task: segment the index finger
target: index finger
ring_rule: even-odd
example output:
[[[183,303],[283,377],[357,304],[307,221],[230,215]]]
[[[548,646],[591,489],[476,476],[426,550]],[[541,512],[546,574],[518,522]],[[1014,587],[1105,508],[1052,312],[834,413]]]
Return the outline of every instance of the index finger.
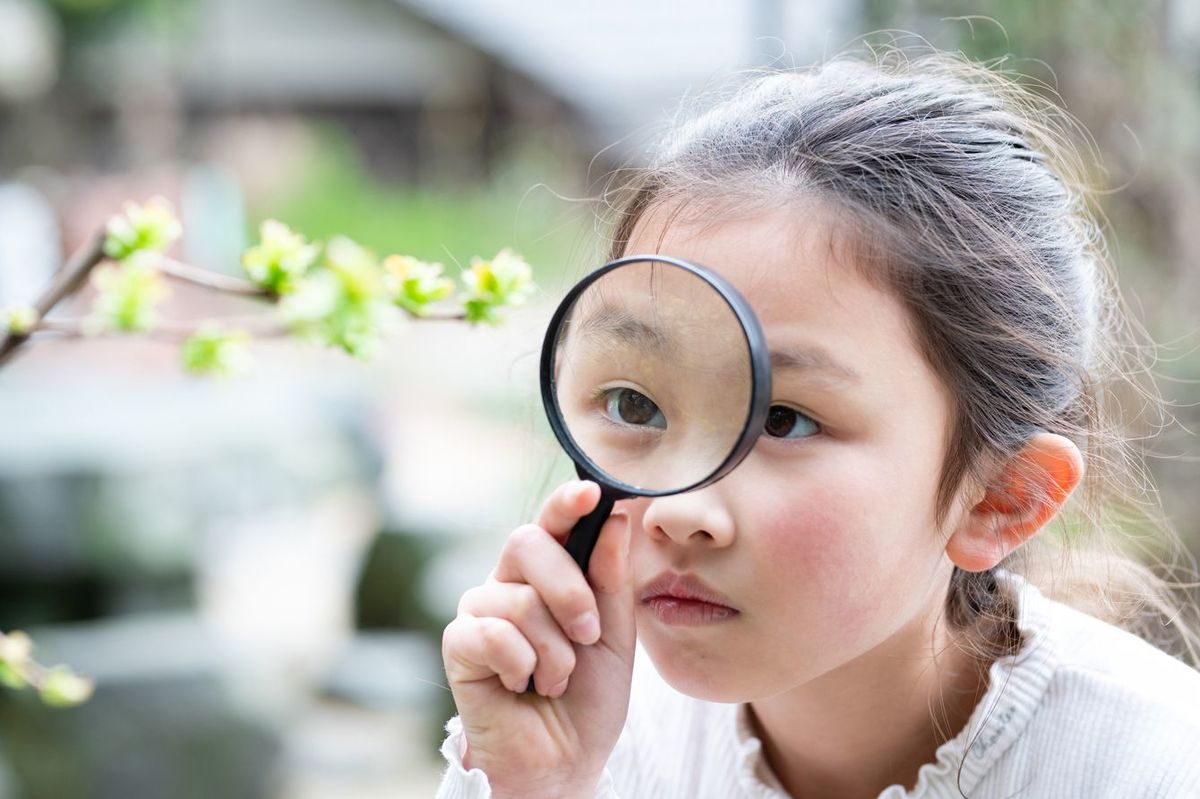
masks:
[[[558,487],[544,502],[538,517],[537,525],[548,532],[562,544],[573,527],[581,518],[592,511],[598,504],[601,492],[598,484],[590,481],[577,480],[566,483]]]

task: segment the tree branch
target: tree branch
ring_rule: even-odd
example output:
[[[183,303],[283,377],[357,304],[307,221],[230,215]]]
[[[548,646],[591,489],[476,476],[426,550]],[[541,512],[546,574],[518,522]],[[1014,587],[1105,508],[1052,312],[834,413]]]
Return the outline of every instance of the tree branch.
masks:
[[[32,329],[23,333],[4,332],[0,337],[0,368],[13,357],[14,352],[36,332],[56,333],[69,338],[86,337],[84,318],[46,320],[46,315],[61,301],[78,290],[94,267],[105,259],[104,246],[106,231],[102,228],[84,246],[79,249],[55,275],[51,283],[35,302],[33,306],[39,317]],[[202,325],[215,321],[222,330],[243,329],[255,338],[284,337],[291,332],[286,322],[269,315],[256,315],[245,317],[227,317],[219,320],[159,321],[152,329],[139,332],[149,337],[180,343],[199,331]],[[261,298],[276,302],[280,299],[279,295],[248,280],[203,269],[159,254],[154,266],[166,275],[209,289],[244,296]],[[449,310],[419,315],[400,308],[412,321],[461,321],[467,318],[465,312]],[[125,331],[101,331],[98,335],[130,335]]]
[[[400,308],[412,321],[461,321],[467,318],[466,314],[462,312],[444,312],[437,314],[433,314],[417,315],[406,309]]]
[[[106,233],[102,229],[86,244],[74,253],[64,266],[55,275],[51,283],[35,302],[34,307],[39,317],[44,317],[46,313],[65,297],[75,292],[86,278],[91,269],[105,257],[103,249]],[[29,333],[13,333],[5,332],[0,339],[0,367],[12,357],[12,353],[29,337]]]
[[[207,288],[230,293],[274,299],[278,298],[275,293],[259,286],[251,281],[201,268],[160,255],[156,260],[156,267],[165,274]]]
[[[95,333],[86,333],[84,318],[48,319],[41,320],[32,331],[59,334],[64,338],[85,338],[139,335],[155,339],[179,343],[185,341],[204,327],[216,323],[221,331],[243,330],[254,338],[287,337],[291,332],[285,322],[276,318],[265,315],[249,317],[233,317],[183,322],[168,320],[159,321],[150,329],[138,332],[106,330]]]

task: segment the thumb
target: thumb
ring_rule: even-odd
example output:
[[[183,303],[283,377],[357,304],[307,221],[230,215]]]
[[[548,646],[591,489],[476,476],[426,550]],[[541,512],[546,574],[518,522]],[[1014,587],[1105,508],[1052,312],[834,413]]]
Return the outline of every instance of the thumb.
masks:
[[[615,651],[632,659],[636,637],[632,571],[630,564],[630,545],[631,527],[628,517],[622,514],[609,517],[603,526],[589,562],[588,579],[595,592],[601,627],[601,640]]]

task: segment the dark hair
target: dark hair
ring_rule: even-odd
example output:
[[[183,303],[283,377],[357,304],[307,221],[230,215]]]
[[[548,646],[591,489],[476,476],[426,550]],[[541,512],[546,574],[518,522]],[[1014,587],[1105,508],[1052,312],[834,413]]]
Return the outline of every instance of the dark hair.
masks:
[[[1083,132],[1051,102],[1023,88],[1013,79],[962,58],[935,52],[913,56],[895,50],[866,60],[844,55],[811,70],[757,73],[670,132],[648,166],[619,173],[621,181],[609,194],[615,215],[612,255],[619,255],[646,209],[665,203],[774,206],[810,198],[835,210],[859,270],[902,300],[926,359],[954,396],[953,418],[937,494],[939,524],[964,485],[987,486],[1034,431],[1066,435],[1080,448],[1086,464],[1084,484],[1046,530],[997,566],[1026,576],[1049,595],[1139,634],[1172,654],[1198,662],[1195,627],[1181,613],[1168,581],[1127,551],[1128,512],[1141,507],[1142,520],[1181,554],[1185,549],[1165,519],[1121,411],[1131,403],[1162,411],[1148,368],[1139,365],[1139,328],[1121,301],[1071,133]],[[972,574],[955,567],[946,595],[946,617],[966,648],[986,664],[1021,647],[1014,602],[992,570]]]

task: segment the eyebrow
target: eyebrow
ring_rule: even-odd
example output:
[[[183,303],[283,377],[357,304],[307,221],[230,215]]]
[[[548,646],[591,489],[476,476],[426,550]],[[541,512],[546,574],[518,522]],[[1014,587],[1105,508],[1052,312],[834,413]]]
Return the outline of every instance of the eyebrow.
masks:
[[[634,316],[628,311],[605,306],[581,321],[578,328],[580,333],[585,335],[596,334],[613,338],[623,343],[660,351],[668,349],[670,341],[666,333],[658,326],[644,321]]]
[[[859,384],[862,380],[861,375],[850,367],[836,360],[824,349],[815,345],[798,345],[770,351],[770,362],[773,373],[781,371],[801,371],[814,374],[837,384]]]

